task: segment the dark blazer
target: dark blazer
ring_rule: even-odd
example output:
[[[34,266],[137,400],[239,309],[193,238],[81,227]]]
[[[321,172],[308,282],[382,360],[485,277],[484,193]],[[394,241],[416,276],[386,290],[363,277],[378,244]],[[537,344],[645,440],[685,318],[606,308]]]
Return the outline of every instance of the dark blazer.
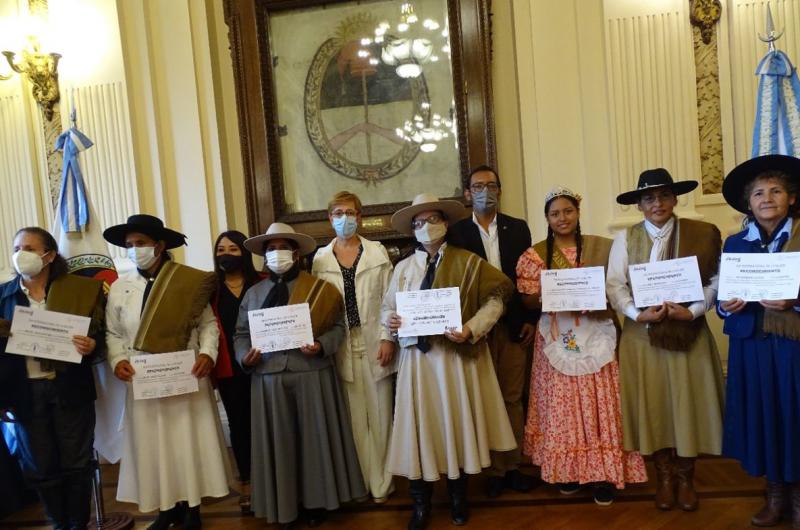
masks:
[[[527,222],[498,212],[497,217],[498,243],[500,252],[501,267],[503,271],[516,286],[516,268],[519,258],[532,244],[530,231]],[[447,242],[468,250],[486,259],[486,255],[479,229],[470,216],[456,223],[449,228]],[[521,326],[525,323],[535,324],[539,316],[539,312],[529,310],[524,307],[520,293],[515,289],[513,297],[507,305],[503,320],[509,328],[510,338],[518,343]]]
[[[97,344],[94,354],[83,357],[81,363],[57,363],[56,368],[56,376],[54,380],[59,400],[67,406],[76,406],[94,401],[96,397],[92,366],[96,354],[104,348],[104,297],[100,289],[101,296],[95,311],[89,335],[96,340]],[[30,381],[27,376],[25,357],[18,355],[5,353],[8,338],[0,338],[0,409],[12,409],[17,417],[24,419],[31,411]],[[0,285],[0,319],[11,320],[16,306],[29,306],[28,298],[21,289],[19,278],[16,277],[10,281]]]

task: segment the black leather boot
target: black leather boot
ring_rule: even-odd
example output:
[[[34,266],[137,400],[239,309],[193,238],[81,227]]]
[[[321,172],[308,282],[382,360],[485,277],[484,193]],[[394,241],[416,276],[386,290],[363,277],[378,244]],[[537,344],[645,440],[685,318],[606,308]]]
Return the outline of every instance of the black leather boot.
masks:
[[[447,487],[448,493],[451,503],[451,511],[452,523],[457,526],[462,526],[466,524],[469,518],[469,510],[467,498],[467,475],[463,474],[457,479],[447,479]]]
[[[89,522],[91,512],[92,482],[90,477],[86,476],[84,477],[75,477],[69,480],[65,486],[66,509],[68,517],[69,530],[85,530]]]
[[[433,484],[422,480],[409,480],[409,493],[413,502],[413,509],[412,516],[408,524],[408,530],[425,530],[430,519],[431,509],[431,500],[433,488]]]
[[[55,485],[44,487],[38,487],[37,492],[44,507],[45,511],[55,530],[68,530],[69,526],[68,514],[66,500],[62,484],[53,484]]]
[[[153,523],[147,527],[147,530],[168,530],[171,525],[180,523],[184,521],[184,516],[186,513],[186,506],[182,503],[177,503],[174,507],[168,510],[164,511],[159,510],[159,514]]]
[[[183,518],[182,530],[200,530],[202,527],[200,515],[200,506],[188,507],[188,503],[185,503],[185,514]]]

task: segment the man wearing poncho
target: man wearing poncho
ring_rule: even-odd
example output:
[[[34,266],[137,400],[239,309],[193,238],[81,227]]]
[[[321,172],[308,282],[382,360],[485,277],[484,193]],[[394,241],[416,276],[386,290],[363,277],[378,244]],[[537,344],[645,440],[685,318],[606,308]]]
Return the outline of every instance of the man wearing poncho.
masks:
[[[394,333],[400,326],[402,315],[396,315],[396,292],[434,288],[459,287],[463,326],[461,330],[449,330],[443,335],[424,337],[407,337],[399,339],[398,372],[394,423],[387,463],[390,472],[409,478],[414,510],[408,529],[425,528],[430,517],[432,484],[446,474],[453,524],[460,525],[467,523],[466,475],[479,473],[491,464],[490,451],[509,451],[516,445],[485,337],[503,313],[505,303],[512,293],[513,285],[504,274],[477,255],[446,243],[447,225],[464,217],[465,211],[461,203],[422,194],[414,199],[412,205],[396,212],[392,218],[393,229],[413,236],[421,245],[413,254],[400,262],[395,269],[382,307],[382,320],[386,325],[381,339],[390,343],[397,340]]]
[[[105,239],[114,245],[125,247],[136,268],[116,281],[111,288],[106,311],[108,358],[118,379],[130,382],[135,373],[129,359],[133,355],[195,350],[197,356],[192,372],[198,379],[199,390],[193,393],[156,399],[134,400],[129,384],[125,414],[124,440],[117,496],[119,501],[137,503],[140,511],[159,510],[159,515],[149,530],[165,530],[173,523],[182,523],[184,530],[200,528],[199,505],[203,496],[222,497],[228,494],[228,470],[225,446],[213,391],[208,377],[217,355],[219,330],[209,302],[216,284],[216,274],[194,269],[174,262],[166,250],[186,244],[184,235],[164,227],[160,219],[147,215],[132,215],[126,223],[108,228],[104,233]]]

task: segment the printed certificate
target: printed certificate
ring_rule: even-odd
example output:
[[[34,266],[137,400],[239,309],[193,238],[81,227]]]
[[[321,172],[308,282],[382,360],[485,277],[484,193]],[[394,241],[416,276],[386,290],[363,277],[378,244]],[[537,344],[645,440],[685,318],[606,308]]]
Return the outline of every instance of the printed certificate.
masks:
[[[683,303],[704,300],[704,294],[696,256],[687,257],[629,266],[629,275],[634,298],[634,302],[637,308],[642,308],[661,305],[665,302]]]
[[[249,311],[248,316],[252,347],[257,349],[264,353],[294,349],[299,348],[304,345],[313,344],[314,340],[309,307],[308,303],[297,304]]]
[[[155,354],[143,354],[130,357],[130,362],[135,371],[132,382],[133,386],[134,400],[153,399],[181,395],[198,391],[198,379],[190,373],[197,357],[192,349],[178,352]]]
[[[410,337],[434,335],[442,335],[448,329],[453,328],[460,330],[462,325],[461,318],[461,305],[459,287],[396,292],[396,312],[401,318],[401,326],[398,331],[398,337]]]
[[[581,268],[542,270],[541,275],[542,297],[542,311],[547,312],[597,310],[604,310],[607,306],[605,286],[605,271],[603,266]]]
[[[75,363],[80,363],[83,358],[72,343],[72,337],[76,335],[87,336],[91,318],[81,316],[44,310],[35,308],[16,306],[10,329],[11,334],[6,347],[6,352],[15,354]]]
[[[723,253],[721,257],[718,299],[724,301],[738,298],[747,301],[774,300],[790,300],[798,298],[798,292],[800,288],[800,252],[780,253]]]

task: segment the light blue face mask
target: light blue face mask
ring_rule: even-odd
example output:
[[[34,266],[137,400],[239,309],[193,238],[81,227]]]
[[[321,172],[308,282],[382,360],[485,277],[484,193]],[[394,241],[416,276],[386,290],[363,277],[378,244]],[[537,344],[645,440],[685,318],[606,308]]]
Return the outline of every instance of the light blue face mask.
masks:
[[[357,218],[354,216],[349,216],[343,215],[340,217],[332,219],[332,224],[337,236],[343,239],[349,239],[356,233],[358,226]]]
[[[498,191],[491,191],[487,188],[479,192],[471,192],[472,198],[473,208],[480,213],[491,213],[496,210],[498,202]]]

